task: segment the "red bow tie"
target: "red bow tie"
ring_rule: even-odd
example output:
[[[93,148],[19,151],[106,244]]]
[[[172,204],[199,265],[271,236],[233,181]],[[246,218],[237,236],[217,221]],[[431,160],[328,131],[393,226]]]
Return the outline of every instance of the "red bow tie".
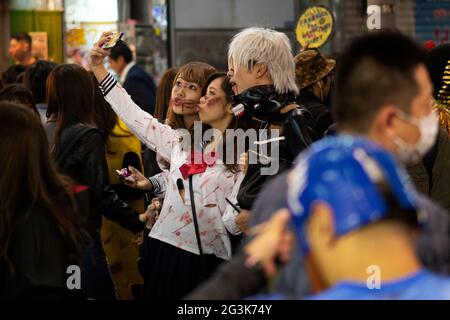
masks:
[[[207,166],[211,166],[215,164],[216,156],[215,152],[207,153],[209,154],[204,154],[200,152],[192,152],[189,162],[182,165],[179,169],[184,179],[186,179],[190,176],[195,174],[202,173],[206,171]],[[206,158],[208,163],[204,162]]]

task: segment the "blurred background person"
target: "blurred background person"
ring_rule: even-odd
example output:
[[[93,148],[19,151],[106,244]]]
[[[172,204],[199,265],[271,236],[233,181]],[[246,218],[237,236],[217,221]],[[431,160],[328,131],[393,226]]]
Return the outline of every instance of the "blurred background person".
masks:
[[[436,141],[430,151],[426,153],[422,160],[407,168],[416,186],[422,193],[427,195],[438,203],[448,211],[450,212],[450,110],[450,44],[436,47],[427,53],[426,60],[426,65],[433,84],[433,103],[435,111],[439,116],[440,126]]]
[[[44,125],[47,121],[47,105],[45,100],[46,98],[46,84],[47,78],[51,71],[58,65],[53,62],[44,60],[39,60],[32,66],[27,69],[24,75],[24,85],[31,91],[38,110],[41,118],[41,121]]]
[[[299,89],[299,102],[311,113],[315,123],[315,132],[317,137],[321,138],[333,123],[330,108],[326,103],[331,95],[332,84],[334,80],[334,73],[336,64],[335,60],[325,58],[318,49],[309,49],[299,53],[294,59],[296,71],[296,82]]]
[[[13,60],[15,64],[19,64],[25,67],[31,66],[33,64],[37,61],[35,57],[33,57],[32,52],[32,40],[28,33],[21,32],[13,35],[10,38],[9,55]]]
[[[1,138],[0,145],[0,166],[8,169],[4,171],[0,180],[0,191],[3,197],[0,206],[0,299],[34,298],[39,299],[57,299],[68,298],[74,294],[67,287],[68,267],[72,265],[79,266],[82,248],[85,240],[82,230],[80,217],[82,213],[77,211],[73,194],[70,181],[58,173],[55,165],[49,155],[49,148],[44,129],[38,117],[29,109],[23,106],[7,102],[0,102],[0,118],[3,122],[0,131]]]
[[[156,90],[156,86],[151,76],[143,69],[133,61],[133,55],[131,50],[126,43],[120,40],[116,46],[111,49],[111,53],[109,57],[109,65],[120,77],[120,82],[136,104],[143,110],[153,115],[155,110]]]

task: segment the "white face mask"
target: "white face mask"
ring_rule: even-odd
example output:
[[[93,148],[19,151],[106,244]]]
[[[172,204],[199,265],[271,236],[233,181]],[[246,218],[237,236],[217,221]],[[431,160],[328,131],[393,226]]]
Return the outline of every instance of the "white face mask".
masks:
[[[398,156],[403,163],[408,164],[415,164],[422,160],[422,159],[435,143],[439,128],[438,118],[435,112],[433,111],[427,116],[423,118],[417,118],[407,114],[400,110],[400,118],[418,127],[420,134],[420,139],[414,146],[407,143],[401,138],[397,136],[393,139],[398,148]]]

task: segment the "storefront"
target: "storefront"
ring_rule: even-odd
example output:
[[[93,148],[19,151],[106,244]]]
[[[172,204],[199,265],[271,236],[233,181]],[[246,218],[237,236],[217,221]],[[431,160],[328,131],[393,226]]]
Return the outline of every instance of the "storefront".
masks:
[[[2,46],[0,57],[0,71],[4,71],[11,62],[8,58],[8,51],[9,35],[19,32],[29,32],[33,39],[33,52],[36,57],[61,63],[65,62],[76,63],[88,68],[88,51],[99,37],[103,31],[124,32],[124,40],[129,44],[136,56],[137,61],[157,80],[167,68],[167,29],[166,0],[33,0],[11,0],[0,4],[1,23],[5,24],[4,33],[0,39]]]
[[[438,44],[450,42],[450,2],[433,0],[284,0],[277,1],[267,0],[75,0],[9,0],[0,2],[1,28],[6,31],[0,37],[3,50],[0,54],[0,71],[4,70],[10,62],[7,56],[9,34],[25,31],[30,32],[35,40],[35,55],[57,62],[72,62],[79,63],[87,67],[87,51],[103,31],[107,30],[124,32],[126,41],[136,54],[136,59],[157,81],[168,66],[179,65],[192,60],[200,60],[208,62],[220,69],[225,69],[227,46],[232,36],[243,28],[255,25],[274,28],[286,33],[291,40],[295,53],[300,49],[295,33],[298,17],[310,6],[323,6],[329,9],[334,17],[333,34],[321,49],[326,54],[338,53],[354,38],[368,32],[367,23],[367,6],[376,5],[380,8],[382,28],[396,28],[406,34],[417,37],[420,42],[431,40]]]

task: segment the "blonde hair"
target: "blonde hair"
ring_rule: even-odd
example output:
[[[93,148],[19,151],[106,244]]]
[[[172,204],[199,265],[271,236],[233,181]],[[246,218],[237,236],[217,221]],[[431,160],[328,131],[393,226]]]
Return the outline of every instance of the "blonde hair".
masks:
[[[228,60],[232,60],[236,66],[244,66],[250,71],[255,64],[262,64],[266,65],[275,88],[278,93],[283,93],[292,92],[298,94],[299,90],[296,84],[295,71],[295,63],[293,57],[289,40],[285,34],[271,29],[263,28],[254,27],[245,29],[234,36],[229,46],[228,56]]]

